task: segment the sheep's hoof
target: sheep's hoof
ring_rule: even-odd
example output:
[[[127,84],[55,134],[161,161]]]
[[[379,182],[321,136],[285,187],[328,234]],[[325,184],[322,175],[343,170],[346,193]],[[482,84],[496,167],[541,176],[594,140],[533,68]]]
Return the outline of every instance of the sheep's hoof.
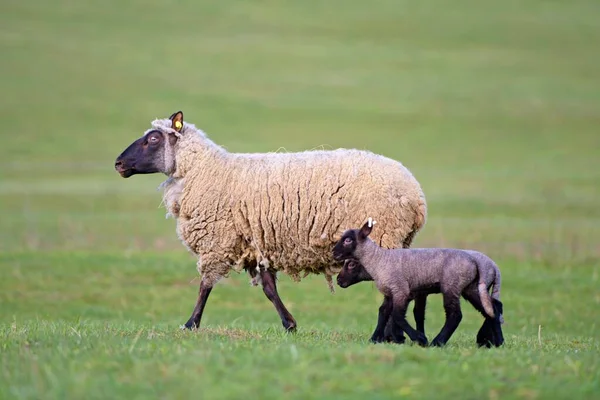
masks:
[[[198,329],[198,325],[194,323],[192,319],[189,319],[182,327],[182,329],[191,330],[193,330]]]
[[[437,338],[436,338],[431,342],[430,346],[433,347],[441,347],[445,346],[446,343],[441,340]]]
[[[287,332],[294,333],[296,332],[297,325],[295,321],[287,321],[282,324]]]

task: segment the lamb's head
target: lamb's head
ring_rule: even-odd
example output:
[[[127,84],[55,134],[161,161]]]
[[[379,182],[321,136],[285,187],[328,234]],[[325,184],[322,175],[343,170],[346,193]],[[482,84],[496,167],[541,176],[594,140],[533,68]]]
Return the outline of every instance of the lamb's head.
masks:
[[[143,136],[135,141],[124,150],[117,158],[115,162],[115,169],[122,177],[127,178],[136,174],[147,174],[160,172],[169,175],[175,171],[175,146],[181,134],[183,127],[183,113],[180,111],[173,114],[165,125],[162,120],[153,122],[153,129],[148,130]]]
[[[346,288],[357,283],[365,281],[371,281],[374,279],[372,277],[358,261],[354,260],[345,260],[344,266],[340,272],[337,277],[337,285],[343,288]]]
[[[350,229],[345,231],[339,241],[335,245],[333,249],[333,258],[337,261],[354,260],[358,260],[358,254],[362,245],[368,240],[368,237],[371,232],[375,222],[370,216],[367,222],[359,229]]]

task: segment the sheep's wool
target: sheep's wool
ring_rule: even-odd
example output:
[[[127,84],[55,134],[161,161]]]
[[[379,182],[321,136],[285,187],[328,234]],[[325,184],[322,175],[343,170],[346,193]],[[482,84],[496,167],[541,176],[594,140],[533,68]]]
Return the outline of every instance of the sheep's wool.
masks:
[[[177,233],[184,244],[199,257],[198,268],[204,279],[215,282],[232,271],[257,264],[286,273],[296,280],[310,273],[324,273],[329,283],[340,267],[332,258],[331,249],[344,230],[362,224],[367,216],[376,219],[378,227],[372,238],[383,247],[391,248],[409,244],[415,234],[426,222],[426,201],[419,183],[401,163],[371,152],[348,149],[291,153],[230,153],[207,138],[205,134],[193,125],[185,123],[175,146],[175,170],[163,185],[164,193],[163,200],[169,214],[177,219]],[[167,119],[153,121],[153,128],[172,134],[171,121]]]

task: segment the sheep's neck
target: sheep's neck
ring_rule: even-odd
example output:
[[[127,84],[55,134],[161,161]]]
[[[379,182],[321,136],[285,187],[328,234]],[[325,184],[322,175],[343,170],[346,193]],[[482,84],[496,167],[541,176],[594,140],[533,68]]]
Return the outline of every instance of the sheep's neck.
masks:
[[[171,177],[176,178],[180,178],[185,177],[190,170],[198,168],[198,165],[208,163],[213,164],[226,157],[227,153],[225,149],[219,146],[203,135],[198,133],[194,133],[189,135],[185,135],[177,145],[176,152],[176,168]]]

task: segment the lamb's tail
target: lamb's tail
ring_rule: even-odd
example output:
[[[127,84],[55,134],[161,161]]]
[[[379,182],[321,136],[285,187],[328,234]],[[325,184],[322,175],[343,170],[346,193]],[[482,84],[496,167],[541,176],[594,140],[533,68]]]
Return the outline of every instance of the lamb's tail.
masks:
[[[493,265],[495,270],[495,274],[493,284],[492,295],[492,299],[500,301],[501,280],[501,274],[499,269],[495,263]]]
[[[501,274],[499,269],[497,265],[493,262],[494,272],[494,278],[492,292],[491,296],[493,302],[496,306],[501,305],[498,309],[499,314],[498,318],[501,324],[505,322],[502,313],[502,307],[500,301],[501,279]]]
[[[485,275],[482,269],[481,262],[477,261],[476,263],[478,271],[479,279],[478,290],[483,308],[490,318],[495,318],[494,308],[492,304],[492,299],[489,293],[487,285],[485,281]],[[494,286],[499,275],[498,273],[495,273]],[[496,285],[493,289],[496,290]],[[499,293],[499,287],[498,290]]]

